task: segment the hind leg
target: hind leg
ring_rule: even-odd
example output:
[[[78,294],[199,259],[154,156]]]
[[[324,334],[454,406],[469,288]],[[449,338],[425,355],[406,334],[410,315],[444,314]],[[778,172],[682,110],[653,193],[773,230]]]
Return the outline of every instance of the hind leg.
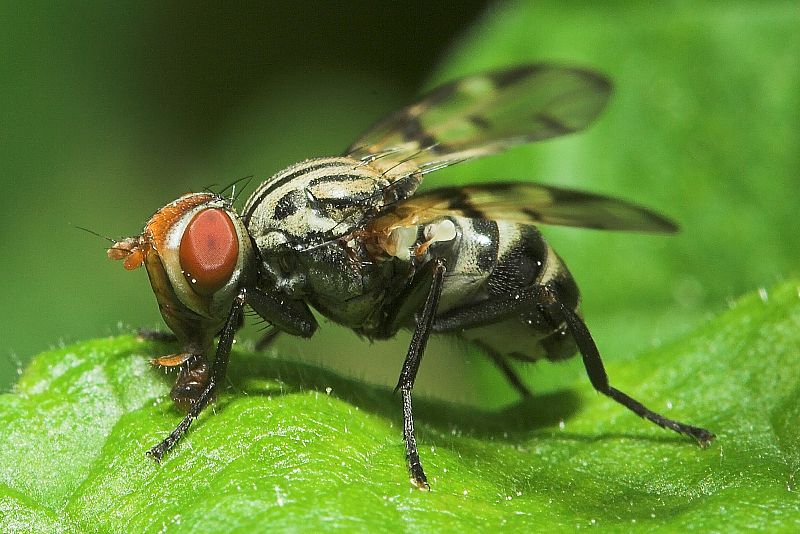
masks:
[[[532,393],[522,380],[510,363],[507,357],[497,352],[484,342],[478,341],[473,342],[480,347],[487,354],[489,358],[501,372],[504,376],[509,384],[515,389],[522,398],[527,399],[532,397]]]
[[[692,437],[703,447],[707,446],[716,437],[710,431],[667,418],[662,415],[647,408],[637,400],[611,386],[598,349],[586,325],[575,311],[560,301],[556,288],[548,285],[537,287],[534,297],[538,309],[555,324],[563,324],[569,334],[574,340],[582,357],[587,374],[593,387],[598,391],[611,398],[643,418],[661,427]]]
[[[517,323],[497,322],[498,317],[506,318],[515,314],[534,332],[548,333],[536,343],[543,349],[543,354],[531,354],[530,360],[544,355],[550,359],[561,359],[573,353],[576,348],[581,355],[589,379],[594,388],[640,416],[659,426],[692,437],[702,446],[708,445],[715,437],[711,431],[667,418],[649,409],[630,396],[611,386],[598,349],[585,323],[575,310],[577,303],[577,288],[566,286],[562,284],[551,283],[533,286],[506,298],[459,309],[438,318],[433,328],[440,332],[460,331],[462,336],[469,334],[480,336],[489,332],[481,328],[481,324],[494,321],[490,326],[495,329],[499,342],[507,341],[519,347],[526,341],[521,338],[521,326]],[[500,350],[504,354],[516,355],[513,350]],[[504,326],[516,326],[504,332],[499,329]],[[563,298],[561,293],[568,295],[573,294],[573,299]],[[530,343],[532,352],[537,348]]]

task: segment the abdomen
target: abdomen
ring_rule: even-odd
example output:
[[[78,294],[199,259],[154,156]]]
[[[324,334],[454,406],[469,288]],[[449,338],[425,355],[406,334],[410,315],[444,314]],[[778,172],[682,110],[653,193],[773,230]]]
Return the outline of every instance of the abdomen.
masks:
[[[460,336],[498,354],[526,360],[534,360],[539,358],[560,359],[573,355],[577,350],[571,337],[566,334],[565,325],[552,325],[540,313],[532,302],[520,305],[515,298],[519,294],[523,302],[526,291],[538,285],[550,285],[555,287],[565,305],[577,310],[579,298],[578,288],[565,265],[534,226],[490,220],[448,217],[457,227],[457,237],[451,242],[435,242],[430,248],[431,257],[438,256],[447,259],[447,271],[437,316],[436,330],[456,333]]]

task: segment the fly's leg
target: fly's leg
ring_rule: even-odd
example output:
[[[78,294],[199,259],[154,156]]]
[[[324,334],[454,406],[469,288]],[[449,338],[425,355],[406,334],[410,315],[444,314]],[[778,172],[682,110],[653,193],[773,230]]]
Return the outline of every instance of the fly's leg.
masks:
[[[582,357],[584,365],[591,383],[596,390],[611,398],[643,418],[648,420],[663,428],[669,429],[693,438],[703,447],[707,446],[716,436],[708,430],[669,419],[649,409],[633,398],[611,386],[598,349],[588,329],[583,321],[575,312],[560,301],[554,288],[550,286],[540,286],[537,292],[536,299],[539,309],[556,324],[565,323],[569,332],[575,340]]]
[[[402,396],[403,414],[403,435],[406,446],[406,455],[412,483],[423,491],[430,489],[420,460],[415,437],[412,408],[411,393],[424,351],[430,334],[439,299],[441,295],[446,267],[445,259],[437,258],[433,261],[433,278],[428,295],[421,313],[417,318],[416,325],[404,364],[395,391],[400,391]]]
[[[192,422],[200,413],[213,397],[218,386],[223,382],[226,372],[231,349],[234,337],[239,324],[239,318],[245,303],[246,290],[242,287],[234,300],[231,310],[220,335],[215,358],[210,377],[202,391],[190,405],[188,413],[173,431],[161,442],[149,450],[147,454],[159,462],[164,454],[173,447],[189,428]]]
[[[503,374],[508,382],[518,393],[523,398],[528,399],[532,397],[531,390],[527,387],[508,361],[506,357],[498,353],[486,344],[478,340],[472,342],[485,351],[492,361]]]
[[[181,367],[171,392],[171,397],[177,406],[186,411],[200,398],[207,387],[212,369],[207,360],[201,353],[197,355],[192,355],[189,361]]]
[[[150,363],[155,366],[166,368],[179,368],[176,381],[171,391],[171,397],[177,406],[185,411],[189,409],[192,403],[202,394],[209,380],[211,369],[205,356],[199,351],[185,348],[185,352],[170,354],[151,359]],[[140,331],[140,336],[146,334],[147,338],[156,340],[167,341],[171,338],[177,341],[175,334],[156,331]]]

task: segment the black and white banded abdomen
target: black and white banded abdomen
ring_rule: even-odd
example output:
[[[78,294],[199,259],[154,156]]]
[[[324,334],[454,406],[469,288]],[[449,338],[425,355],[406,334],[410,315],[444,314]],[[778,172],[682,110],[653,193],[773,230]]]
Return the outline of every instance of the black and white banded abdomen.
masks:
[[[566,334],[565,325],[552,325],[532,303],[519,305],[516,301],[518,296],[524,303],[524,295],[537,285],[549,285],[557,291],[562,302],[577,311],[579,296],[578,288],[564,263],[545,240],[535,226],[474,218],[446,217],[455,227],[455,237],[451,240],[434,241],[429,250],[430,257],[443,257],[448,263],[434,330],[452,332],[498,354],[525,360],[535,360],[540,358],[561,359],[571,356],[577,351],[572,338]],[[438,221],[429,224],[446,233],[448,226]]]

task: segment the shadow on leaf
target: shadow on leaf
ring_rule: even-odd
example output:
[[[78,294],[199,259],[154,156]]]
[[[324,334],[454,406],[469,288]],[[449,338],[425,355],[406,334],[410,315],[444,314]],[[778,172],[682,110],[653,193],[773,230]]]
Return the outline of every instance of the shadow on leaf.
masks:
[[[341,376],[332,371],[300,362],[278,359],[261,354],[235,351],[230,360],[226,392],[216,402],[216,413],[221,414],[236,395],[261,396],[274,396],[300,394],[310,391],[325,393],[329,391],[336,397],[369,412],[399,423],[402,419],[400,398],[389,389]],[[439,400],[414,398],[414,410],[420,436],[424,436],[427,428],[438,433],[456,434],[519,442],[529,439],[532,434],[544,428],[554,426],[575,414],[580,406],[579,396],[573,391],[566,390],[525,399],[500,410],[484,410]],[[174,379],[174,373],[170,373],[163,378],[168,383]],[[158,353],[163,344],[156,343],[153,352]]]
[[[605,432],[599,435],[577,434],[561,430],[546,431],[577,414],[581,404],[579,395],[570,389],[526,398],[499,410],[485,410],[439,400],[414,398],[414,410],[418,437],[425,439],[426,435],[470,436],[519,444],[526,443],[535,435],[552,435],[560,440],[584,443],[592,443],[610,440],[629,439],[653,443],[684,443],[686,438],[666,431],[658,435],[649,435],[634,428],[621,432]],[[400,398],[389,389],[342,376],[330,370],[300,362],[275,358],[260,353],[234,352],[230,362],[225,393],[216,400],[214,410],[218,416],[224,413],[225,407],[239,395],[268,397],[312,392],[323,393],[331,391],[334,396],[369,412],[400,424],[402,420]],[[174,378],[174,373],[161,375],[169,385]],[[154,354],[169,345],[154,343]],[[598,402],[614,402],[598,394]],[[635,421],[631,423],[648,427],[647,421]],[[178,409],[168,408],[177,414]]]

